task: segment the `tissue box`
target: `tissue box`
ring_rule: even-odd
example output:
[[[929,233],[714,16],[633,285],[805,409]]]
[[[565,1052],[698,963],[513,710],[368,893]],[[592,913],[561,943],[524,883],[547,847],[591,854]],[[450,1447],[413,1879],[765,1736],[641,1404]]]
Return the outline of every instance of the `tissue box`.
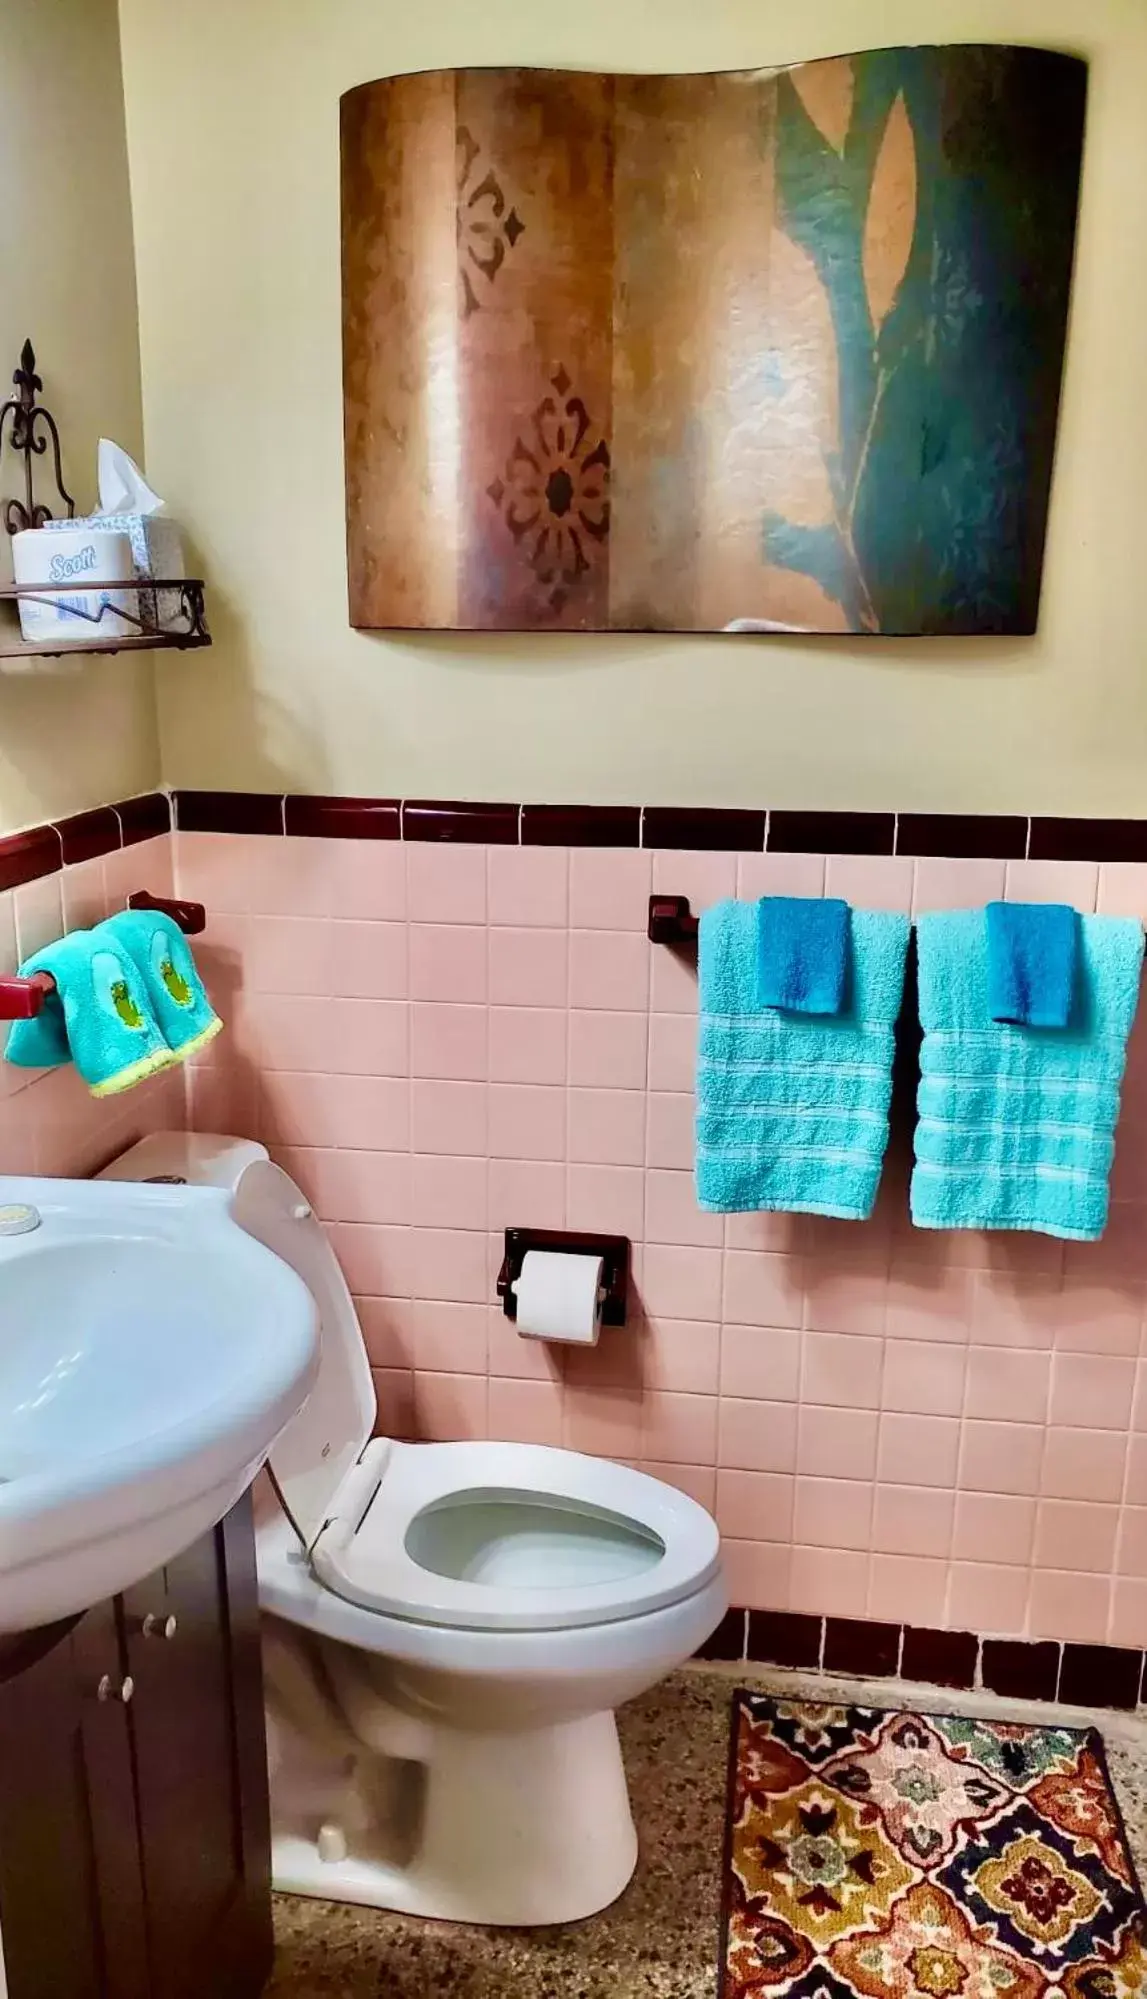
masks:
[[[182,577],[186,574],[179,524],[166,515],[148,515],[124,512],[92,515],[71,520],[51,520],[44,524],[49,531],[84,528],[94,531],[124,533],[130,540],[135,575],[138,579]],[[185,624],[178,590],[146,591],[139,591],[139,616],[158,631],[181,631]]]

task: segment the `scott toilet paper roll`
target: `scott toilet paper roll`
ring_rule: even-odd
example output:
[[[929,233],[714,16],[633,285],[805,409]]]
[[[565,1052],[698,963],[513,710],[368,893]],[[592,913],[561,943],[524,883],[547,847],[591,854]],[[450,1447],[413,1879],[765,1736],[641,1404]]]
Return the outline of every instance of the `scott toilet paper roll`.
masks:
[[[600,1328],[600,1293],[603,1269],[603,1259],[587,1254],[528,1250],[523,1259],[521,1273],[512,1285],[517,1301],[516,1326],[520,1336],[569,1343],[596,1345]]]

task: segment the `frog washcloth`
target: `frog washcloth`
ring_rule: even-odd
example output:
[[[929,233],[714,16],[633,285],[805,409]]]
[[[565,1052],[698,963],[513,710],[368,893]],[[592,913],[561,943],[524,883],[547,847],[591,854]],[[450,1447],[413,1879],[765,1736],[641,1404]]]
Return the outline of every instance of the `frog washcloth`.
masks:
[[[22,978],[44,971],[56,981],[36,1017],[14,1022],[6,1046],[6,1059],[17,1067],[54,1068],[72,1059],[93,1096],[102,1097],[123,1091],[179,1060],[168,1044],[154,1014],[142,976],[127,952],[101,927],[73,932],[32,955],[20,968]]]
[[[174,920],[162,912],[151,910],[123,910],[98,927],[96,934],[104,934],[133,962],[145,988],[149,1004],[165,1041],[177,1060],[187,1059],[219,1033],[222,1023],[209,1001],[184,934]]]

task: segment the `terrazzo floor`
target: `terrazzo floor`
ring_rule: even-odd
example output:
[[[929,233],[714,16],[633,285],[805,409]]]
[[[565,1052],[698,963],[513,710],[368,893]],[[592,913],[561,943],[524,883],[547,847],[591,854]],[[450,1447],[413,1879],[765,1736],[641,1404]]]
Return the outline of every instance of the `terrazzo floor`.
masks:
[[[496,1931],[443,1925],[353,1907],[283,1896],[276,1899],[277,1958],[266,1999],[309,1999],[338,1994],[350,1999],[500,1999],[711,1999],[715,1993],[719,1892],[730,1692],[738,1684],[814,1699],[848,1698],[864,1705],[904,1706],[1039,1721],[1053,1717],[1069,1725],[1099,1723],[1137,1867],[1147,1875],[1147,1715],[1093,1714],[985,1695],[739,1667],[688,1667],[621,1712],[619,1724],[642,1852],[635,1877],[615,1905],[586,1923],[529,1931]]]

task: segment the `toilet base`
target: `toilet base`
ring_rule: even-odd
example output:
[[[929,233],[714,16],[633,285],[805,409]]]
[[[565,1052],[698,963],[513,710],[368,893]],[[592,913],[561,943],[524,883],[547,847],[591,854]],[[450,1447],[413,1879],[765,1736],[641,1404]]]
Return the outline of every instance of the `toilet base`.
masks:
[[[392,1766],[388,1785],[372,1755],[342,1759],[342,1780],[320,1802],[312,1785],[293,1786],[289,1759],[272,1771],[273,1875],[275,1889],[440,1919],[498,1926],[550,1925],[587,1918],[617,1899],[635,1870],[637,1846],[614,1715],[603,1712],[530,1731],[471,1734],[436,1721],[418,1724],[417,1761]]]

